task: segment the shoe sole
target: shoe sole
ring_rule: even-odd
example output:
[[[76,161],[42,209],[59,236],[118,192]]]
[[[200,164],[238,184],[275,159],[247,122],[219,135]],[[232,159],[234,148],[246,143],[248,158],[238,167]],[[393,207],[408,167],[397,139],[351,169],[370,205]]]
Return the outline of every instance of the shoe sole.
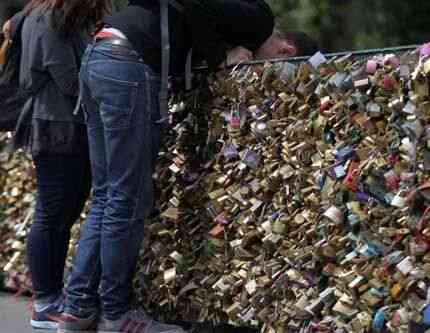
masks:
[[[53,330],[57,330],[58,328],[58,323],[50,321],[39,321],[31,320],[30,323],[33,328],[38,329]]]

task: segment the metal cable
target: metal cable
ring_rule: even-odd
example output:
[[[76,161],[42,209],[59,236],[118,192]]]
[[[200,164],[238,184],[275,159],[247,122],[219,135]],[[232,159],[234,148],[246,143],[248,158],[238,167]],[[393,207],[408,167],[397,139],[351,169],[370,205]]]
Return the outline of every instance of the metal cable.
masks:
[[[412,51],[418,48],[421,45],[405,45],[407,46],[402,46],[383,48],[372,49],[353,51],[348,51],[324,54],[325,57],[329,59],[350,55],[354,58],[360,58],[372,55],[382,54],[397,53]],[[247,62],[242,63],[238,65],[229,66],[229,68],[257,65],[262,65],[267,62],[274,63],[293,62],[291,63],[304,62],[308,60],[312,57],[310,56],[302,56],[298,57],[294,57],[273,59],[259,60],[255,60]],[[203,71],[209,68],[206,66],[200,66],[193,68],[198,71]]]

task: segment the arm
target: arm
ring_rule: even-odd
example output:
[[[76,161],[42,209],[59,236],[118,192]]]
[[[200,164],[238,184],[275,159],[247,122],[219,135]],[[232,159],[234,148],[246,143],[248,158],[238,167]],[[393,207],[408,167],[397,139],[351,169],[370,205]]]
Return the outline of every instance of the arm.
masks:
[[[254,51],[272,34],[274,22],[272,13],[269,7],[262,1],[226,0],[184,0],[185,14],[188,26],[193,39],[193,44],[205,57],[210,68],[215,70],[220,68],[222,63],[228,61],[223,65],[229,65],[233,63],[230,60],[249,58],[249,50]],[[237,48],[234,52],[229,54],[230,48]],[[238,49],[240,45],[243,52]]]
[[[11,22],[12,21],[8,20],[4,23],[2,30],[2,31],[4,35],[5,40],[9,40],[11,37]]]
[[[78,96],[79,90],[79,80],[78,65],[76,62],[77,57],[73,48],[72,39],[59,36],[57,33],[50,29],[49,28],[42,37],[43,66],[47,69],[60,90],[65,95],[74,96]]]
[[[217,30],[217,15],[216,7],[211,0],[196,1],[194,0],[186,0],[184,3],[186,20],[192,36],[193,47],[197,47],[207,61],[209,66],[213,70],[219,70],[223,62],[225,61],[228,48],[227,44]]]
[[[3,29],[2,29],[4,36],[4,40],[0,48],[0,66],[4,66],[6,62],[6,55],[11,43],[10,36],[10,20],[9,20],[3,25]]]

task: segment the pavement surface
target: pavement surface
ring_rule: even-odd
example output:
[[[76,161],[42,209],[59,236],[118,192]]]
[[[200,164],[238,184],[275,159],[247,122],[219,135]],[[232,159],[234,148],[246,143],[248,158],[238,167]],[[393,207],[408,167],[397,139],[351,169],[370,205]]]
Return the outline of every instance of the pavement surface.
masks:
[[[52,333],[53,331],[38,330],[36,331],[31,328],[29,321],[29,312],[27,308],[28,298],[15,297],[9,294],[0,293],[0,333],[48,333],[48,332]]]
[[[30,321],[29,312],[27,308],[28,298],[20,297],[14,297],[13,295],[0,292],[0,333],[56,333],[56,331],[42,330],[33,330],[30,325]],[[208,328],[211,326],[202,325],[196,332],[201,333],[246,333],[258,333],[258,330],[221,325],[217,327],[213,330]],[[185,322],[183,324],[185,329],[188,328]]]

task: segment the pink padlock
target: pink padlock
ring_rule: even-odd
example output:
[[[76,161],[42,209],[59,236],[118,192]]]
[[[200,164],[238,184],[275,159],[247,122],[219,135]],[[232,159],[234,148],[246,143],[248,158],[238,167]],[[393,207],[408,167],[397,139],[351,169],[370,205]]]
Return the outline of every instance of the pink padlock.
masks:
[[[399,58],[394,55],[387,55],[385,58],[384,64],[387,65],[391,66],[393,68],[398,68],[400,66],[400,62]]]
[[[235,117],[235,116],[230,119],[230,126],[235,129],[236,129],[240,128],[241,122],[241,121],[240,117]]]
[[[397,310],[393,315],[391,322],[394,327],[396,327],[396,328],[401,326],[402,320],[402,319],[399,312]]]
[[[420,47],[420,56],[423,57],[430,57],[430,42],[429,42],[425,44]]]
[[[400,185],[400,179],[396,173],[394,172],[393,172],[387,176],[386,177],[386,185],[389,190],[394,191],[398,189]]]
[[[385,75],[382,81],[382,85],[385,90],[393,90],[395,85],[394,79],[389,75]]]
[[[367,63],[366,68],[366,72],[369,74],[374,74],[376,71],[378,67],[378,63],[374,60],[368,60]]]
[[[394,165],[397,161],[398,163],[399,157],[397,155],[393,154],[389,154],[388,157],[388,161],[389,161],[391,165]]]

